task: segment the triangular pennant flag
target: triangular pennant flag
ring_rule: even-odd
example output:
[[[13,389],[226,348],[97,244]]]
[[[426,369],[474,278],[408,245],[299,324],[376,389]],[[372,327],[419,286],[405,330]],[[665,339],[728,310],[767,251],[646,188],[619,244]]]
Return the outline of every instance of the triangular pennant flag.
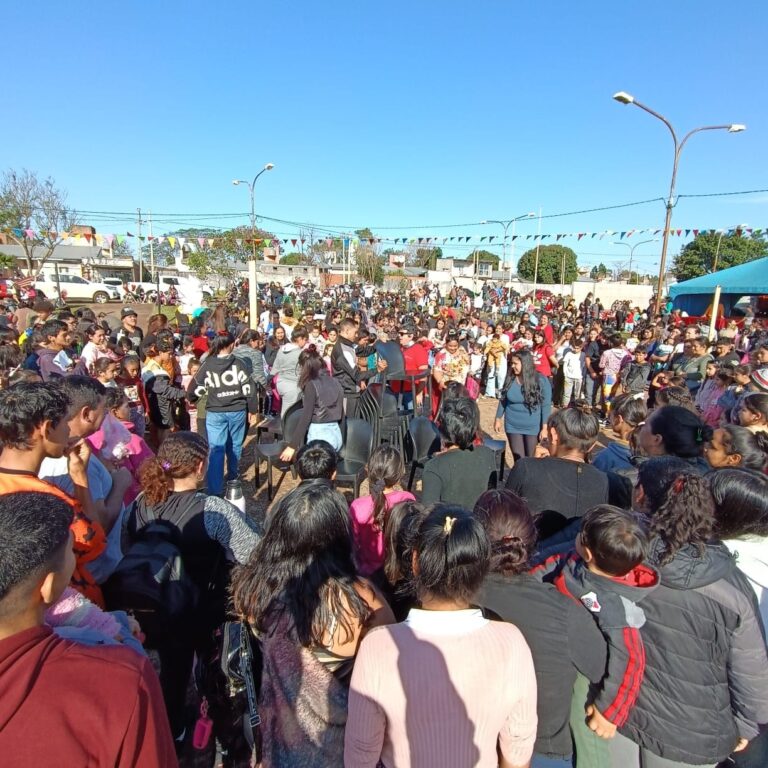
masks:
[[[699,233],[699,230],[697,229],[693,229],[692,231],[694,235],[694,237],[698,237]]]
[[[677,232],[677,236],[680,236],[682,232],[682,229],[678,229]]]
[[[115,237],[113,234],[107,234],[103,237],[109,245],[111,247]]]
[[[489,236],[488,241],[489,239],[489,243],[492,243],[496,236]]]
[[[330,248],[331,247],[333,243],[333,239],[329,237],[325,241],[328,248]]]
[[[146,236],[143,236],[139,235],[138,238],[142,242],[146,240]],[[79,237],[79,235],[76,236]]]
[[[423,242],[424,238],[417,238],[418,243],[421,245]]]
[[[201,249],[205,247],[205,238],[201,237],[200,236],[197,240],[198,244]]]
[[[95,241],[97,245],[97,246],[101,246],[104,241],[104,237],[99,234],[95,234]]]
[[[295,247],[297,244],[297,239],[293,238],[290,242]],[[303,240],[302,241],[303,243]]]
[[[25,234],[28,239],[32,239],[34,236],[34,231],[30,228],[25,230]]]
[[[302,245],[304,245],[306,241],[306,239],[305,238],[301,238],[300,241]]]
[[[238,248],[242,247],[243,243],[243,239],[241,238],[236,238],[236,240],[235,241]]]
[[[125,241],[126,237],[125,235],[117,235],[116,237],[118,244],[122,244]]]
[[[129,237],[133,237],[136,235],[132,234],[134,233],[126,232],[126,236]]]
[[[214,247],[215,239],[213,238],[208,238],[207,241],[208,246],[212,248]]]
[[[561,234],[557,234],[556,236],[556,240],[558,241],[565,235]]]
[[[686,229],[685,231],[685,235],[687,238],[690,234],[691,229]]]
[[[593,233],[595,232],[591,233],[591,238],[594,239],[597,233]]]
[[[87,242],[90,244],[93,236],[91,233],[84,233],[84,236]]]
[[[626,233],[627,232],[621,232],[620,235],[620,239],[623,239],[625,237]]]
[[[15,237],[20,238],[24,235],[23,230],[19,228],[13,228],[13,233]]]
[[[255,238],[255,240],[254,241],[257,246],[260,246],[262,244],[263,240],[262,238]]]
[[[172,236],[168,236],[167,238],[169,245],[170,243],[171,248],[175,248],[177,238]]]
[[[487,236],[482,236],[480,239],[480,241],[481,243],[485,241],[487,238]]]
[[[186,243],[186,238],[184,237],[178,237],[178,239],[179,247],[183,249],[183,248]]]
[[[577,240],[581,240],[585,233],[579,233],[577,239]]]
[[[264,243],[266,247],[270,247],[272,242],[272,238],[264,238]]]
[[[446,243],[448,239],[447,237],[443,237],[442,239],[442,243],[444,244]]]

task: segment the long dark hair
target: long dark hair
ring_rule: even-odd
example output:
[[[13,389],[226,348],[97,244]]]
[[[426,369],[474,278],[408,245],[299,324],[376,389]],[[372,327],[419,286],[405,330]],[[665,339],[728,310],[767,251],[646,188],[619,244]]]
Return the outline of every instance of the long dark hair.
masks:
[[[724,468],[712,471],[708,475],[715,504],[716,526],[716,535],[722,539],[735,539],[752,536],[764,538],[768,535],[768,477],[761,472],[749,470]]]
[[[421,598],[429,596],[446,600],[457,600],[470,601],[480,586],[490,566],[491,547],[485,530],[478,519],[469,511],[459,506],[437,502],[429,510],[421,522],[414,545],[418,567],[413,576],[416,594]]]
[[[715,524],[715,505],[708,480],[690,467],[681,467],[678,459],[671,457],[655,457],[640,464],[638,482],[645,494],[650,519],[649,532],[661,542],[662,549],[658,559],[658,564],[663,565],[673,560],[678,551],[689,545],[695,547],[702,556],[707,544],[712,537]]]
[[[527,350],[520,350],[510,355],[510,360],[517,357],[521,363],[521,371],[520,375],[521,387],[524,403],[529,412],[531,412],[543,404],[543,396],[540,383],[539,375],[535,368],[532,354]],[[504,389],[508,389],[515,377],[510,365],[510,369]]]
[[[696,414],[681,406],[667,405],[653,412],[648,421],[652,433],[661,436],[666,454],[688,459],[698,458],[702,456],[705,444],[711,440],[713,435],[713,429],[708,425],[704,424]]]
[[[320,354],[312,344],[301,351],[298,360],[298,365],[300,372],[298,386],[302,391],[309,382],[318,378],[325,372],[327,373],[327,368],[325,362]]]
[[[210,343],[209,348],[209,356],[216,356],[229,347],[233,346],[235,342],[234,337],[227,331],[219,331]]]
[[[252,553],[248,563],[235,571],[232,584],[232,593],[235,610],[250,621],[260,633],[270,633],[283,620],[288,620],[285,629],[303,647],[326,645],[329,630],[334,621],[343,628],[347,643],[354,635],[354,618],[363,626],[368,620],[372,609],[356,591],[357,576],[352,553],[351,526],[347,502],[342,495],[325,485],[312,484],[298,487],[281,500],[276,510],[267,518],[264,536]]]
[[[400,482],[405,470],[403,458],[397,448],[388,444],[382,444],[373,451],[368,462],[369,485],[374,504],[372,512],[374,525],[378,530],[383,531],[387,507],[384,491],[386,487],[392,487]]]

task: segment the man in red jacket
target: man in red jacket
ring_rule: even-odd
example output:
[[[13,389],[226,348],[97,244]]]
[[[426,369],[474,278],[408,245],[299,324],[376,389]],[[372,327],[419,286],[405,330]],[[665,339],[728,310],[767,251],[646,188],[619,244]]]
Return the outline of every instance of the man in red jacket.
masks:
[[[158,679],[148,659],[126,646],[88,646],[60,638],[44,623],[44,612],[58,599],[69,582],[75,564],[70,527],[73,511],[64,501],[48,493],[21,492],[0,496],[0,700],[0,761],[5,768],[27,768],[31,766],[90,766],[101,768],[172,768],[178,765]]]

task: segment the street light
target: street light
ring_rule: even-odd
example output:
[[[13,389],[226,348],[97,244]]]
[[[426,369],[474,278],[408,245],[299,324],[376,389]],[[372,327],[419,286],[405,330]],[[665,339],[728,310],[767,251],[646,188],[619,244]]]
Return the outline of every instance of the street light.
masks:
[[[248,186],[250,197],[250,214],[252,242],[252,258],[249,263],[249,305],[250,327],[256,329],[258,324],[258,290],[256,260],[256,223],[254,189],[257,180],[265,171],[271,171],[274,167],[274,163],[267,163],[255,176],[252,182],[240,179],[233,179],[232,184],[236,186],[243,184]]]
[[[671,123],[664,116],[638,101],[629,93],[621,91],[614,94],[613,98],[620,103],[627,105],[631,104],[647,112],[664,123],[671,133],[674,144],[674,159],[669,194],[665,204],[666,208],[666,214],[663,234],[662,249],[654,310],[654,314],[658,314],[662,298],[662,294],[672,211],[675,203],[674,198],[678,165],[681,152],[689,138],[696,133],[711,130],[725,130],[731,133],[737,133],[745,130],[746,126],[742,124],[730,124],[698,127],[691,130],[683,137],[682,141],[678,141],[677,135]]]
[[[628,281],[631,285],[632,270],[632,266],[633,256],[635,249],[641,245],[653,242],[657,242],[657,239],[650,239],[643,241],[641,241],[635,244],[628,244],[630,243],[616,241],[614,244],[630,248],[629,269],[629,279]]]
[[[508,287],[511,287],[512,273],[514,254],[514,247],[515,225],[518,220],[526,219],[535,217],[535,212],[529,212],[509,220],[483,220],[480,224],[488,224],[495,223],[501,225],[504,233],[503,238],[503,263],[506,264],[506,249],[507,231],[510,225],[512,225],[512,249],[511,260],[509,266],[509,278]]]

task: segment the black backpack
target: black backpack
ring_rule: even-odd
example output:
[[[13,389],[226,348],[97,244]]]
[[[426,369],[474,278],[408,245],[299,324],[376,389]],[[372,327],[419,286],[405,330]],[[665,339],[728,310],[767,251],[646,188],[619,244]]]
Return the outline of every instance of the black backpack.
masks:
[[[114,572],[103,586],[105,602],[110,610],[125,610],[134,615],[146,637],[145,645],[150,648],[158,646],[166,638],[186,632],[192,623],[199,600],[199,590],[186,571],[178,543],[178,533],[172,524],[156,517],[148,504],[145,509],[150,523],[138,531],[133,542]]]

